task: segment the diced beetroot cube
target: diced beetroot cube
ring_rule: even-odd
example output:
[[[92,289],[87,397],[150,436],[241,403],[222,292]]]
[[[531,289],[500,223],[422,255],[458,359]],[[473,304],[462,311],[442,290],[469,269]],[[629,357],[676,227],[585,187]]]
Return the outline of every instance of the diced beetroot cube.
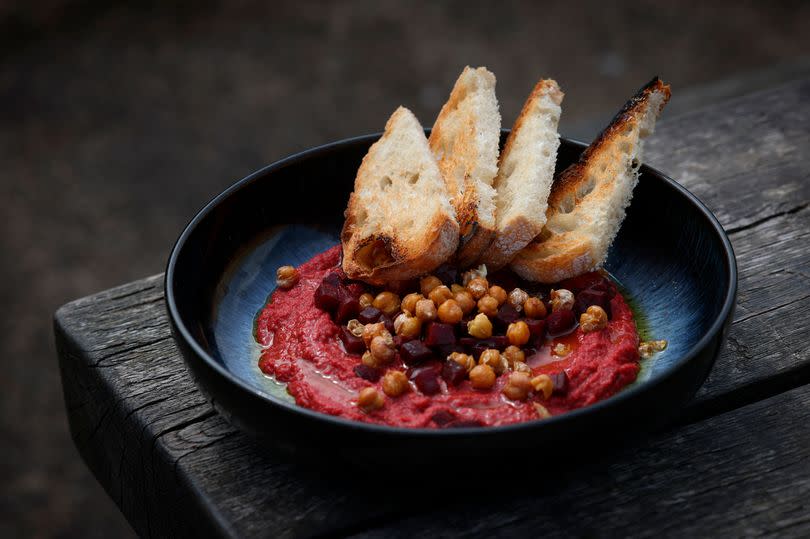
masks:
[[[429,324],[426,331],[425,342],[426,346],[434,346],[450,344],[455,344],[456,340],[454,325],[434,322]]]
[[[458,275],[458,271],[457,267],[451,264],[445,263],[440,266],[433,271],[432,274],[437,277],[441,280],[443,284],[449,287],[455,283]]]
[[[581,291],[590,288],[596,288],[605,292],[610,285],[609,280],[599,272],[590,272],[563,281],[553,288],[562,288],[570,290],[576,295]]]
[[[400,349],[400,356],[403,362],[408,365],[414,365],[428,360],[434,357],[433,353],[421,340],[413,340],[408,342],[403,343]]]
[[[586,311],[589,306],[593,305],[597,305],[605,310],[609,318],[611,317],[610,296],[606,291],[597,290],[593,288],[589,288],[580,292],[576,297],[574,309],[578,315]]]
[[[433,395],[439,393],[441,389],[437,372],[433,367],[425,367],[423,368],[415,369],[411,372],[410,379],[421,393],[425,395]]]
[[[441,410],[433,414],[431,418],[436,425],[440,427],[443,427],[455,420],[455,415],[447,410]]]
[[[382,322],[385,326],[388,331],[393,335],[395,332],[393,321],[390,317],[384,314],[382,314],[379,319],[379,322]]]
[[[445,358],[454,352],[465,352],[465,348],[457,343],[453,344],[439,345],[432,347],[437,357],[441,358]]]
[[[446,361],[442,368],[442,378],[449,384],[455,386],[459,384],[467,378],[467,371],[465,367],[453,361]]]
[[[371,382],[376,383],[381,378],[382,374],[382,369],[374,367],[370,367],[363,364],[358,364],[353,369],[356,375],[362,378]]]
[[[314,300],[316,307],[333,314],[340,304],[343,296],[337,286],[323,281],[317,288],[314,294]]]
[[[509,324],[513,323],[520,318],[520,314],[510,302],[505,302],[499,309],[492,321],[496,330],[504,331],[508,328]]]
[[[382,313],[380,310],[370,306],[364,308],[359,312],[357,320],[363,324],[367,324],[374,323],[378,322]]]
[[[545,320],[539,319],[525,319],[524,321],[527,325],[529,329],[531,337],[535,339],[541,338],[544,336],[545,324],[546,324]]]
[[[366,288],[363,284],[359,283],[350,283],[344,286],[345,288],[352,297],[359,298],[362,294],[366,292]]]
[[[396,348],[400,348],[404,343],[414,340],[414,338],[405,336],[398,335],[394,335],[396,336],[393,336],[394,345]]]
[[[338,287],[342,286],[342,278],[338,273],[333,271],[333,272],[328,273],[323,277],[322,282],[323,283],[329,284],[333,286]]]
[[[568,379],[567,375],[565,371],[558,372],[549,374],[550,379],[551,378],[553,386],[553,393],[558,394],[563,394],[567,391],[568,387]]]
[[[338,307],[335,314],[335,321],[339,324],[346,324],[348,321],[357,317],[360,310],[360,306],[359,302],[356,298],[350,297],[343,300]]]
[[[339,332],[339,337],[342,342],[347,353],[354,354],[362,354],[366,349],[363,339],[352,334],[346,326],[341,326]]]
[[[547,331],[550,336],[557,336],[568,332],[575,326],[575,316],[573,311],[567,309],[565,310],[559,310],[551,313],[545,320]]]

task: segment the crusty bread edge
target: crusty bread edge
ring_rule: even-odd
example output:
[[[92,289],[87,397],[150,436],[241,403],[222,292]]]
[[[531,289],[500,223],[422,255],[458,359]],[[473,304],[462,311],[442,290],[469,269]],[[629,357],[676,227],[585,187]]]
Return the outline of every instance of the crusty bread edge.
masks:
[[[547,216],[563,198],[575,192],[579,185],[587,179],[582,173],[592,155],[619,133],[631,122],[638,121],[638,109],[646,103],[652,93],[659,92],[665,95],[661,107],[670,99],[670,87],[656,76],[644,86],[626,103],[609,124],[584,151],[578,160],[563,171],[555,181],[548,200]],[[593,270],[604,261],[594,259],[591,241],[584,239],[573,246],[567,246],[551,256],[541,258],[531,256],[534,242],[530,243],[514,257],[510,265],[513,271],[526,280],[547,283],[552,283]]]
[[[518,251],[525,247],[541,232],[545,218],[542,219],[543,223],[539,224],[521,216],[508,224],[501,230],[496,229],[492,235],[492,240],[486,249],[482,259],[487,265],[489,270],[497,270],[507,265]],[[499,155],[499,172],[503,162],[511,152],[515,137],[517,136],[530,112],[535,100],[546,93],[553,98],[557,105],[561,105],[564,94],[554,79],[542,79],[536,83],[532,91],[527,98],[520,113],[515,122]]]

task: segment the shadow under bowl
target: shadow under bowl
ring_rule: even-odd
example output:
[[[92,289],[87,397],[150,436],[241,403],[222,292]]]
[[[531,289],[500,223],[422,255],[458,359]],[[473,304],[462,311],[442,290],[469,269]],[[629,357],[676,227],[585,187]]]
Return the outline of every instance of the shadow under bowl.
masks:
[[[315,454],[329,462],[344,458],[365,463],[400,457],[428,461],[461,454],[473,458],[508,448],[556,451],[615,438],[621,432],[641,432],[664,425],[698,391],[719,353],[733,315],[737,284],[736,264],[731,244],[715,217],[697,198],[671,179],[644,165],[625,221],[613,245],[605,267],[620,282],[638,318],[641,338],[667,339],[669,348],[643,363],[638,380],[620,393],[594,405],[547,419],[499,427],[451,429],[407,429],[355,422],[315,412],[296,405],[283,388],[258,370],[259,347],[253,337],[254,319],[275,287],[275,269],[282,264],[297,265],[338,242],[343,210],[360,162],[379,134],[346,140],[309,150],[279,161],[239,181],[207,204],[184,230],[171,253],[165,277],[166,301],[174,335],[191,374],[217,410],[232,423],[269,441],[271,445],[298,455]],[[586,146],[563,138],[557,161],[558,171],[574,161]]]

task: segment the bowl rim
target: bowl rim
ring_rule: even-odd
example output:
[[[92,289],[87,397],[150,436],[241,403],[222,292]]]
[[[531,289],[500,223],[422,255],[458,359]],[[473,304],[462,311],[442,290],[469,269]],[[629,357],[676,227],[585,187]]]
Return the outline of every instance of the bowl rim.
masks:
[[[177,262],[187,241],[201,221],[207,217],[221,202],[236,192],[274,172],[313,156],[363,142],[373,143],[383,134],[379,132],[342,139],[297,152],[263,167],[240,179],[217,195],[201,208],[184,228],[171,250],[164,277],[164,295],[175,338],[181,338],[196,356],[237,388],[270,404],[318,421],[325,421],[337,427],[385,435],[433,438],[462,437],[471,435],[489,436],[535,429],[544,425],[554,425],[614,407],[623,402],[655,389],[672,377],[699,354],[722,330],[736,304],[738,273],[735,255],[731,242],[722,226],[712,212],[693,194],[673,179],[652,167],[642,163],[639,172],[655,175],[686,198],[702,215],[720,240],[727,267],[726,288],[722,307],[709,328],[694,345],[663,372],[638,385],[626,388],[614,395],[591,405],[546,418],[498,426],[468,427],[445,429],[401,427],[356,421],[323,413],[281,400],[251,385],[218,362],[203,348],[183,322],[174,292]],[[561,136],[560,141],[583,150],[588,145],[580,141]],[[181,354],[185,362],[189,361],[185,354]],[[502,133],[507,134],[510,130],[502,129]]]

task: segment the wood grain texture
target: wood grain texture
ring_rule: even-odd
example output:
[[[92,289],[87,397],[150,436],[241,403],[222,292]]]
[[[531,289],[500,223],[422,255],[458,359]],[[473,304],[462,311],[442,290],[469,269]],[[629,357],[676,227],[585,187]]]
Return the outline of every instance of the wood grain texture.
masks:
[[[810,410],[810,385],[646,441],[642,446],[622,451],[606,459],[594,454],[595,462],[566,462],[567,474],[552,476],[542,468],[529,471],[521,466],[508,467],[503,473],[520,474],[534,486],[532,494],[513,496],[470,496],[438,510],[361,533],[355,537],[593,537],[748,537],[755,536],[806,537],[810,532],[808,455]],[[492,472],[484,468],[482,472],[488,489],[498,488],[488,478]]]
[[[810,215],[810,82],[800,82],[663,123],[649,150],[647,162],[675,177],[704,200],[730,231],[740,267],[740,299],[728,346],[683,420],[698,423],[648,440],[608,461],[598,463],[583,477],[564,478],[567,485],[534,497],[508,498],[483,510],[476,496],[471,511],[484,515],[470,518],[465,507],[408,521],[407,526],[436,526],[437,535],[459,531],[505,534],[527,521],[535,532],[545,522],[530,516],[552,514],[551,532],[576,529],[582,533],[639,532],[635,526],[651,512],[666,534],[666,514],[693,514],[689,530],[717,529],[741,535],[785,525],[785,531],[806,531],[807,467],[801,468],[799,448],[807,445],[806,434],[788,435],[806,424],[810,399],[805,388],[778,395],[810,381],[810,320],[802,314],[808,298]],[[65,396],[73,439],[88,464],[140,535],[303,536],[361,531],[413,513],[437,500],[385,486],[384,493],[359,481],[348,483],[290,463],[228,425],[197,391],[169,334],[159,275],[67,304],[56,313],[55,326]],[[697,506],[725,499],[723,511],[710,512]],[[774,395],[779,396],[745,408],[739,407]],[[726,410],[735,411],[699,421]]]

